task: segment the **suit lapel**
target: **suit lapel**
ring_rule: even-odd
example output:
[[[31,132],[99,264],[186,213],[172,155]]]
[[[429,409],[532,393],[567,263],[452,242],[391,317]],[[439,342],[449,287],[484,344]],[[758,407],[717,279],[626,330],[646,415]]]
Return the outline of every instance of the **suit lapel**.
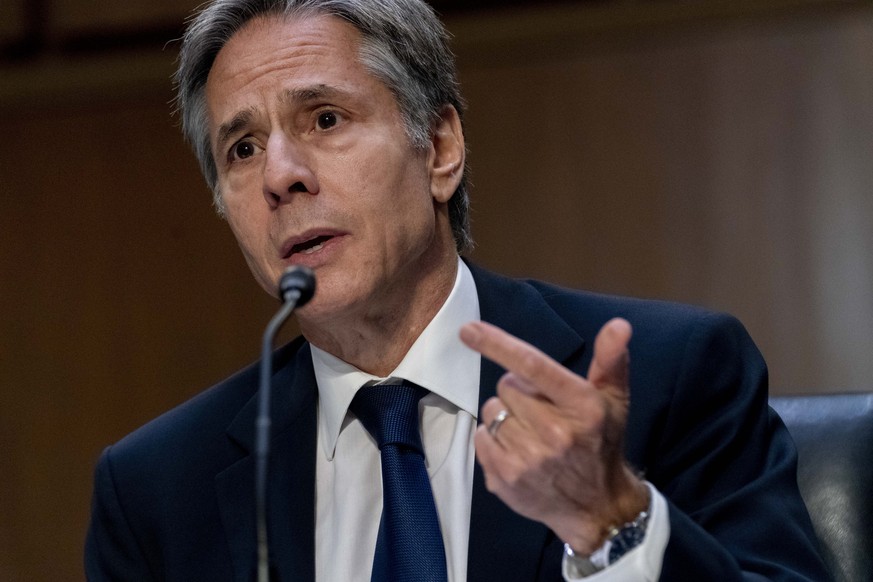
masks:
[[[315,499],[314,490],[317,408],[317,389],[308,344],[295,343],[277,352],[272,395],[273,426],[268,484],[268,530],[272,568],[277,569],[281,580],[314,580],[314,545]],[[254,488],[254,464],[253,445],[257,400],[256,395],[243,408],[228,428],[227,435],[246,451],[246,455],[217,475],[215,481],[221,515],[233,561],[235,580],[247,582],[252,579],[256,562],[256,536]]]
[[[468,564],[468,580],[472,582],[481,580],[528,581],[536,579],[540,571],[544,548],[553,536],[543,524],[525,518],[517,514],[486,489],[482,470],[477,461],[474,472]],[[538,348],[562,364],[581,355],[585,343],[553,310],[534,287],[528,284],[498,276],[470,265],[479,295],[481,320],[492,323]],[[483,357],[480,376],[480,409],[486,400],[495,394],[496,385],[505,370]]]

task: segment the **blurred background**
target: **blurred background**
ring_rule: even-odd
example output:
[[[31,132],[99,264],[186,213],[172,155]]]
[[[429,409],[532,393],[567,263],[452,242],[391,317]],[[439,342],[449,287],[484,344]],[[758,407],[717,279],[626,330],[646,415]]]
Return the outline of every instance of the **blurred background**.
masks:
[[[512,275],[531,276],[598,291],[689,302],[735,313],[746,324],[770,364],[773,394],[870,390],[873,385],[873,13],[870,3],[828,0],[682,1],[675,0],[521,1],[434,1],[453,34],[469,111],[466,119],[473,183],[474,261]],[[214,215],[206,187],[173,118],[171,77],[184,19],[201,0],[3,0],[0,4],[0,130],[5,138],[0,169],[0,581],[82,580],[81,550],[88,517],[93,464],[104,446],[257,358],[260,334],[275,305],[252,280],[226,225]]]

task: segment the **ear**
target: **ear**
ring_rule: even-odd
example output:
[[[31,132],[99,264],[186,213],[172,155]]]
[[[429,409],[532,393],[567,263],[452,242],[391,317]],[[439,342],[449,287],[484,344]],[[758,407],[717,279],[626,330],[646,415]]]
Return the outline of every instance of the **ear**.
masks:
[[[431,146],[428,161],[430,173],[431,193],[435,201],[445,204],[452,197],[460,182],[464,171],[466,150],[462,126],[458,112],[453,105],[446,105],[441,111],[439,120],[433,129],[431,140]]]

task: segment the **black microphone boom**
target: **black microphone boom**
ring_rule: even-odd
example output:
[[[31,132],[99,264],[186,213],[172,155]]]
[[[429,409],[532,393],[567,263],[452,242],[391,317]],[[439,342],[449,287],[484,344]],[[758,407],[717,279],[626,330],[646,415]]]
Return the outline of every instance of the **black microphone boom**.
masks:
[[[274,339],[280,328],[295,309],[305,304],[313,297],[315,290],[315,277],[310,269],[299,265],[288,268],[281,277],[279,283],[279,295],[283,302],[282,307],[268,324],[263,335],[258,400],[258,414],[255,427],[255,487],[257,527],[257,582],[267,582],[269,578],[269,546],[267,536],[266,511],[266,496],[267,472],[270,443],[270,398],[272,367],[272,347]]]

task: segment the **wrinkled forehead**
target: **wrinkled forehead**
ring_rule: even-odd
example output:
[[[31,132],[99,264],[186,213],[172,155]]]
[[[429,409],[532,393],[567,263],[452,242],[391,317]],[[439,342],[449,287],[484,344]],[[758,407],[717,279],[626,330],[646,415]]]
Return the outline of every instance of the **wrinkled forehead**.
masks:
[[[362,33],[348,21],[341,17],[309,9],[297,11],[289,14],[280,12],[258,15],[248,20],[232,33],[217,52],[210,67],[208,77],[212,75],[217,66],[227,65],[227,53],[234,53],[233,59],[238,59],[241,54],[246,54],[249,58],[259,56],[267,58],[286,50],[297,48],[318,48],[345,53],[359,60],[362,41]]]
[[[347,21],[335,16],[320,14],[275,15],[254,17],[233,34],[216,55],[206,81],[206,97],[210,110],[216,104],[253,90],[264,90],[271,83],[280,83],[292,78],[303,84],[318,85],[320,77],[332,74],[349,76],[353,73],[360,79],[366,76],[378,81],[360,61],[361,33]]]

